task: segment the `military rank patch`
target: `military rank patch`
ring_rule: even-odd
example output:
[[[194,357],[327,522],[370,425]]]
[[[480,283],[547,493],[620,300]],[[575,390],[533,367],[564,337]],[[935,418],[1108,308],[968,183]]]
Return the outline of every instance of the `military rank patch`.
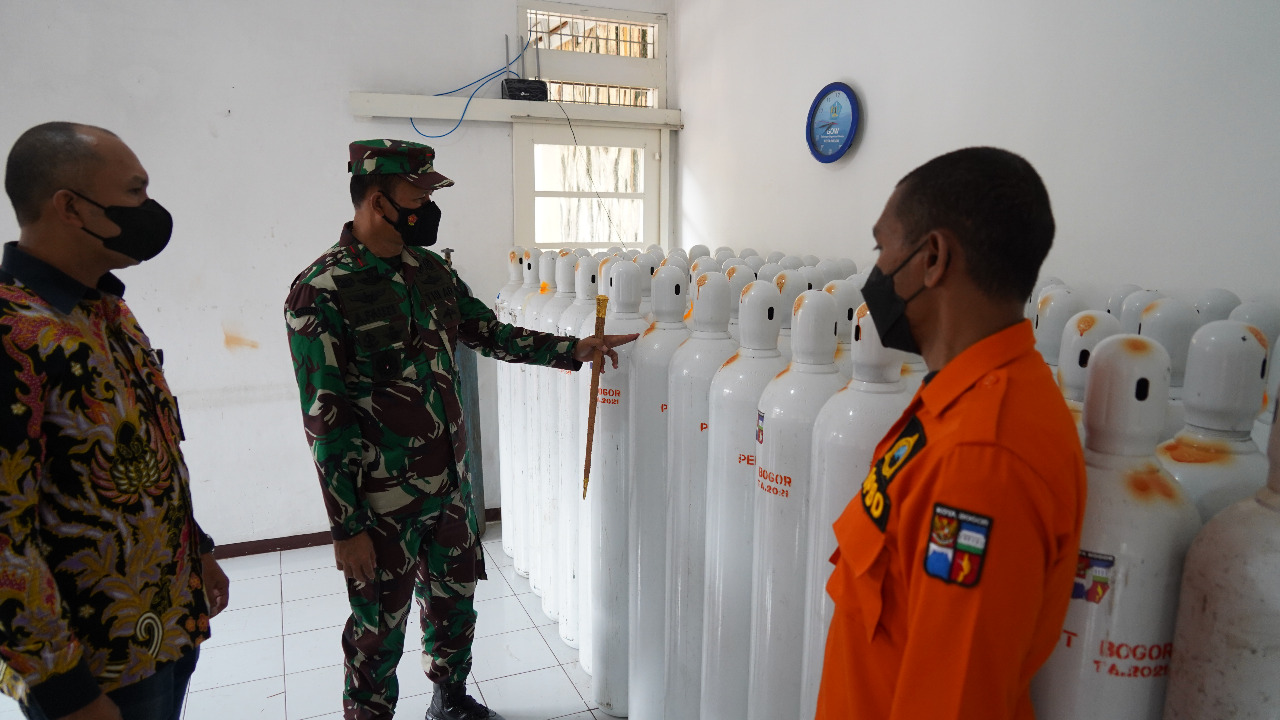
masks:
[[[888,492],[889,485],[904,465],[926,446],[926,438],[922,424],[917,417],[912,417],[883,457],[873,463],[861,487],[861,496],[865,512],[882,532],[886,532],[891,506],[891,501]]]
[[[948,583],[969,587],[975,586],[979,581],[992,525],[991,518],[935,503],[924,566],[927,574]]]
[[[1076,574],[1072,592],[1072,599],[1082,599],[1090,603],[1099,604],[1108,592],[1115,565],[1115,557],[1082,549],[1079,553]]]

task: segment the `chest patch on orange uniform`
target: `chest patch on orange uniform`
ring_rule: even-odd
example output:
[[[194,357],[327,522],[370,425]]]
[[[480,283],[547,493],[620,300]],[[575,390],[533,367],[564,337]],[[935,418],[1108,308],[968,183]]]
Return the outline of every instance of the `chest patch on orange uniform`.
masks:
[[[884,456],[873,463],[861,489],[861,497],[865,511],[882,533],[886,531],[891,507],[891,502],[888,492],[889,485],[903,467],[926,446],[926,436],[922,425],[918,418],[912,417]]]
[[[926,556],[924,562],[926,574],[949,583],[969,587],[975,586],[979,581],[992,526],[991,518],[944,505],[935,502]]]

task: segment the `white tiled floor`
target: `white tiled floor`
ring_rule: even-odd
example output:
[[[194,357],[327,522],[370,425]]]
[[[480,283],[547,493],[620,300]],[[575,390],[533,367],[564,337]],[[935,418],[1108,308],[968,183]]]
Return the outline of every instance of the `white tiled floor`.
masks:
[[[188,698],[184,720],[245,719],[278,720],[341,719],[342,659],[339,634],[348,614],[343,577],[334,569],[331,546],[227,559],[220,564],[232,580],[230,608],[213,620],[214,637],[204,645]],[[556,627],[541,611],[541,602],[501,550],[501,524],[492,523],[483,538],[489,578],[478,585],[476,598],[478,616],[470,692],[509,720],[588,720],[608,718],[590,702],[590,678],[577,663],[578,653],[560,640]],[[405,654],[399,666],[400,696],[396,717],[421,718],[429,705],[432,687],[421,670],[417,611],[411,612]],[[0,720],[22,717],[12,702],[0,696]]]

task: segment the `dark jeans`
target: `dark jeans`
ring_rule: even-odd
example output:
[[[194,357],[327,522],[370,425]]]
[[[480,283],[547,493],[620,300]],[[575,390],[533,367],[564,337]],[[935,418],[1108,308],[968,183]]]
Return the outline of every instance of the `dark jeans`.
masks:
[[[195,669],[200,650],[196,649],[177,660],[159,665],[154,674],[134,684],[125,686],[107,693],[108,697],[118,706],[123,720],[180,720],[185,696],[190,678]],[[23,712],[29,720],[50,720],[38,706],[34,705],[22,705]]]

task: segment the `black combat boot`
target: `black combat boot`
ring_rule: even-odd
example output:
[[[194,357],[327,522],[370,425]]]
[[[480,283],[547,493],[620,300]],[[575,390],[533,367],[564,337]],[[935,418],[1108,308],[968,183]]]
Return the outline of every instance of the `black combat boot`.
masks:
[[[425,716],[426,720],[503,720],[502,716],[491,710],[467,694],[464,681],[436,683],[432,700]]]

